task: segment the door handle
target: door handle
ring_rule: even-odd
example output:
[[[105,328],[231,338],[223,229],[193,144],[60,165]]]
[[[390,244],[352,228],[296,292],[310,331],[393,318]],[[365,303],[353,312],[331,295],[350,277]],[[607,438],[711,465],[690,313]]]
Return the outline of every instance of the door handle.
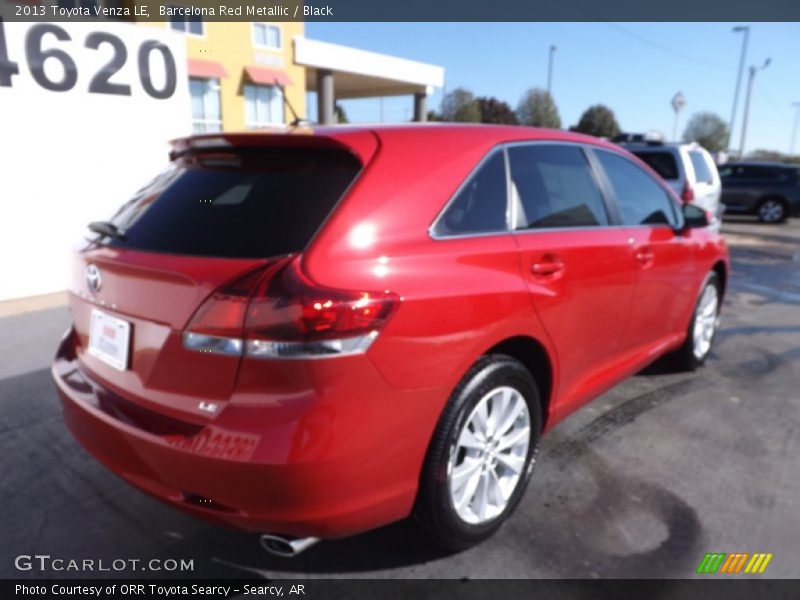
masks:
[[[531,271],[536,275],[540,275],[544,276],[551,275],[561,272],[565,267],[563,260],[559,257],[551,255],[546,255],[531,265]]]
[[[655,255],[651,248],[647,246],[643,246],[638,248],[634,251],[634,256],[637,261],[646,265],[652,263],[655,257]]]

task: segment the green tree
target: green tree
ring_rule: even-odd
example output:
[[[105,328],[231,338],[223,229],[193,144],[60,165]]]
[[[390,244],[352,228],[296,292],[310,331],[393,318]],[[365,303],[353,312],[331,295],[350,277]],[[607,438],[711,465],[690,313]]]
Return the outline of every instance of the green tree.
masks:
[[[337,123],[344,124],[349,123],[348,118],[344,109],[340,104],[335,104],[334,111],[335,117]]]
[[[480,97],[476,99],[480,113],[480,122],[484,123],[499,124],[517,125],[518,121],[515,113],[507,103],[494,97]]]
[[[612,138],[620,133],[621,129],[612,110],[602,104],[598,104],[588,108],[580,117],[578,124],[569,129],[582,133],[599,137]]]
[[[479,107],[472,92],[464,88],[457,88],[445,95],[443,103],[442,120],[450,122],[480,122],[481,116]]]
[[[516,112],[519,123],[525,125],[557,129],[561,128],[561,120],[556,106],[551,96],[547,91],[537,88],[533,88],[526,91],[519,103]]]
[[[748,153],[747,158],[749,159],[763,161],[772,161],[790,163],[800,164],[800,155],[791,155],[782,153],[778,151],[762,149],[757,149]]]
[[[711,112],[700,112],[692,115],[688,122],[683,134],[683,140],[687,142],[696,142],[712,153],[725,150],[728,138],[728,128],[725,122],[717,115]]]

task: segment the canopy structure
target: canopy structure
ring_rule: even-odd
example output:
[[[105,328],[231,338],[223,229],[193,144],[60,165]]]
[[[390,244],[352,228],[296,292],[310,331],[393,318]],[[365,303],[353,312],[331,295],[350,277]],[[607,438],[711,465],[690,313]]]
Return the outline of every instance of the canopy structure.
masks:
[[[292,82],[286,73],[280,70],[266,68],[264,67],[248,66],[244,69],[248,79],[254,83],[264,85],[290,85]]]
[[[424,121],[426,117],[426,99],[436,87],[444,86],[444,67],[409,60],[297,36],[293,38],[294,50],[294,62],[305,67],[307,90],[318,92],[318,122],[322,124],[335,123],[334,110],[336,99],[410,95],[414,96],[414,121]]]
[[[227,71],[221,63],[215,61],[194,59],[188,59],[188,72],[191,77],[208,78],[223,78],[228,76]]]

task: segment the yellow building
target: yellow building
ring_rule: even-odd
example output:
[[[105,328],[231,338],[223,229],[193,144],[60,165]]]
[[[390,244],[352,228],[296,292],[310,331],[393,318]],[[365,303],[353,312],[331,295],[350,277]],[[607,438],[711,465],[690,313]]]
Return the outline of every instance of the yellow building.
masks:
[[[195,132],[227,131],[287,124],[295,119],[283,98],[281,90],[285,91],[289,103],[301,118],[306,116],[306,87],[305,68],[294,63],[292,41],[294,37],[303,35],[305,25],[300,22],[267,23],[259,22],[208,22],[178,18],[168,22],[141,23],[148,26],[165,27],[184,33],[186,40],[190,92],[192,100],[193,126]]]
[[[183,33],[186,37],[189,83],[192,102],[193,128],[196,133],[238,130],[288,124],[298,119],[309,119],[325,124],[335,122],[334,107],[338,99],[407,95],[413,97],[415,121],[425,121],[427,96],[444,83],[444,69],[437,66],[305,38],[303,22],[214,22],[173,16],[169,22],[141,22],[141,25],[168,28]],[[316,120],[310,114],[306,102],[306,91],[317,92]]]

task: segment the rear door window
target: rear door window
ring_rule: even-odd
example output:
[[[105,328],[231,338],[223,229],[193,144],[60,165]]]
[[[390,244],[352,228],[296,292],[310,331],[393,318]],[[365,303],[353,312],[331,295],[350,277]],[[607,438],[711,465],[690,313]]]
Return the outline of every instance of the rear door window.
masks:
[[[676,226],[678,222],[675,206],[668,193],[652,176],[630,160],[620,155],[608,151],[596,150],[596,154],[612,186],[619,208],[622,220],[625,225],[659,225]]]
[[[644,162],[665,180],[678,180],[680,176],[677,162],[674,155],[670,152],[664,151],[649,151],[647,152],[634,152],[635,155]]]
[[[601,226],[609,223],[604,201],[583,150],[579,146],[547,144],[532,144],[508,148],[510,172],[513,187],[511,199],[518,199],[516,203],[518,213],[515,219],[515,229]]]
[[[689,151],[688,153],[695,173],[696,181],[699,183],[713,183],[714,179],[711,171],[703,153],[698,151]]]
[[[762,180],[777,179],[779,175],[772,169],[767,167],[753,166],[741,166],[736,168],[735,176],[744,179],[760,179]]]
[[[507,195],[505,161],[502,151],[494,151],[467,180],[447,207],[445,211],[434,225],[432,231],[434,235],[441,237],[460,235],[503,232],[507,231],[506,217]]]
[[[163,253],[234,258],[263,258],[299,251],[305,247],[360,171],[361,165],[353,155],[343,149],[272,148],[268,149],[247,149],[219,154],[196,154],[178,159],[122,207],[111,220],[124,234],[124,238],[110,240],[108,245]]]

